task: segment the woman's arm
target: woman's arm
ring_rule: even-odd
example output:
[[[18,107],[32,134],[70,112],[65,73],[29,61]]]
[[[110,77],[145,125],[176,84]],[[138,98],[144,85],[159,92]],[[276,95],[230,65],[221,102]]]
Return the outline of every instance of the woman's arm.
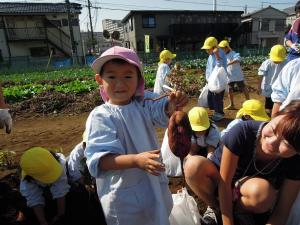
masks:
[[[286,224],[291,208],[298,194],[300,186],[300,181],[298,181],[286,179],[281,187],[278,199],[277,204],[276,204],[271,216],[268,221],[266,225],[279,225]]]
[[[219,185],[219,199],[220,207],[222,214],[223,225],[234,225],[232,209],[233,207],[232,203],[233,199],[232,194],[232,187],[231,185],[233,176],[235,173],[237,166],[237,165],[239,158],[238,156],[233,154],[228,148],[224,146],[222,156],[220,168],[220,175],[221,177]]]

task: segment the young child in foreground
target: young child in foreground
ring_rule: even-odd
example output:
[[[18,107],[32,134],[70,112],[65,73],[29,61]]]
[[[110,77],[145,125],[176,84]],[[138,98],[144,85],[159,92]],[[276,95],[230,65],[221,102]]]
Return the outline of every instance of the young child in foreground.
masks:
[[[102,204],[107,224],[132,225],[169,225],[168,219],[172,206],[172,200],[168,185],[168,180],[164,170],[164,166],[161,162],[159,144],[155,132],[154,126],[167,127],[169,116],[176,110],[187,104],[187,96],[181,92],[173,92],[167,97],[157,100],[153,100],[158,95],[148,92],[144,92],[144,79],[140,61],[136,53],[129,49],[115,46],[109,49],[93,62],[92,68],[97,73],[95,77],[100,86],[100,93],[105,103],[95,108],[89,116],[86,124],[87,142],[85,154],[87,158],[87,164],[92,176],[96,177],[98,195]]]

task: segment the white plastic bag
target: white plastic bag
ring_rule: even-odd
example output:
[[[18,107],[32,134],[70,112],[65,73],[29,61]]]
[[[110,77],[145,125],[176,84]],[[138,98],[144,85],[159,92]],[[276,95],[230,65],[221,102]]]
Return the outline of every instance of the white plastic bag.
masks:
[[[198,99],[198,106],[202,107],[206,107],[207,109],[208,105],[207,97],[208,93],[208,85],[206,84],[202,89]]]
[[[197,204],[194,198],[188,194],[188,193],[185,187],[184,189],[183,187],[182,192],[177,192],[176,194],[172,194],[173,202],[173,207],[171,213],[169,217],[170,225],[201,225],[200,219],[200,215],[198,209]]]
[[[215,67],[212,72],[213,73],[209,76],[208,85],[208,90],[214,93],[219,93],[225,90],[227,85],[227,73],[223,66],[216,66]]]
[[[173,154],[169,146],[168,139],[168,134],[167,136],[168,128],[165,133],[161,148],[161,151],[163,162],[165,165],[165,171],[167,175],[173,177],[182,176],[181,164],[180,159]]]

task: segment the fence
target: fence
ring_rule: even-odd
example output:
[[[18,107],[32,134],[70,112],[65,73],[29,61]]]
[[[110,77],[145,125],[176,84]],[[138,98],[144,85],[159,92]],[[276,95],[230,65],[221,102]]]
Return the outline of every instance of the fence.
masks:
[[[47,57],[14,57],[9,59],[4,57],[0,62],[0,72],[26,71],[37,70],[46,70],[49,58]],[[194,52],[176,52],[177,56],[176,59],[177,61],[186,60],[200,59],[207,58],[207,52],[199,50]],[[52,58],[48,69],[52,70],[55,69],[65,68],[69,67],[74,66],[71,58]],[[252,48],[254,49],[246,48],[241,49],[234,49],[235,51],[240,53],[242,57],[243,56],[254,56],[261,55],[266,56],[270,50],[269,48]],[[155,64],[159,61],[159,53],[138,53],[144,65]],[[80,57],[78,66],[90,65],[97,56],[87,56],[85,57]]]

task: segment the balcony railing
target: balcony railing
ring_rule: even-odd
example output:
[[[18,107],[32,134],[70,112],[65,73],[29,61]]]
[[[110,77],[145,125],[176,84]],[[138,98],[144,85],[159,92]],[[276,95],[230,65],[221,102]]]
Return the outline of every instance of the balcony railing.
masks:
[[[46,39],[46,32],[44,27],[34,27],[32,28],[7,28],[8,39],[9,41],[26,40],[41,40]]]

